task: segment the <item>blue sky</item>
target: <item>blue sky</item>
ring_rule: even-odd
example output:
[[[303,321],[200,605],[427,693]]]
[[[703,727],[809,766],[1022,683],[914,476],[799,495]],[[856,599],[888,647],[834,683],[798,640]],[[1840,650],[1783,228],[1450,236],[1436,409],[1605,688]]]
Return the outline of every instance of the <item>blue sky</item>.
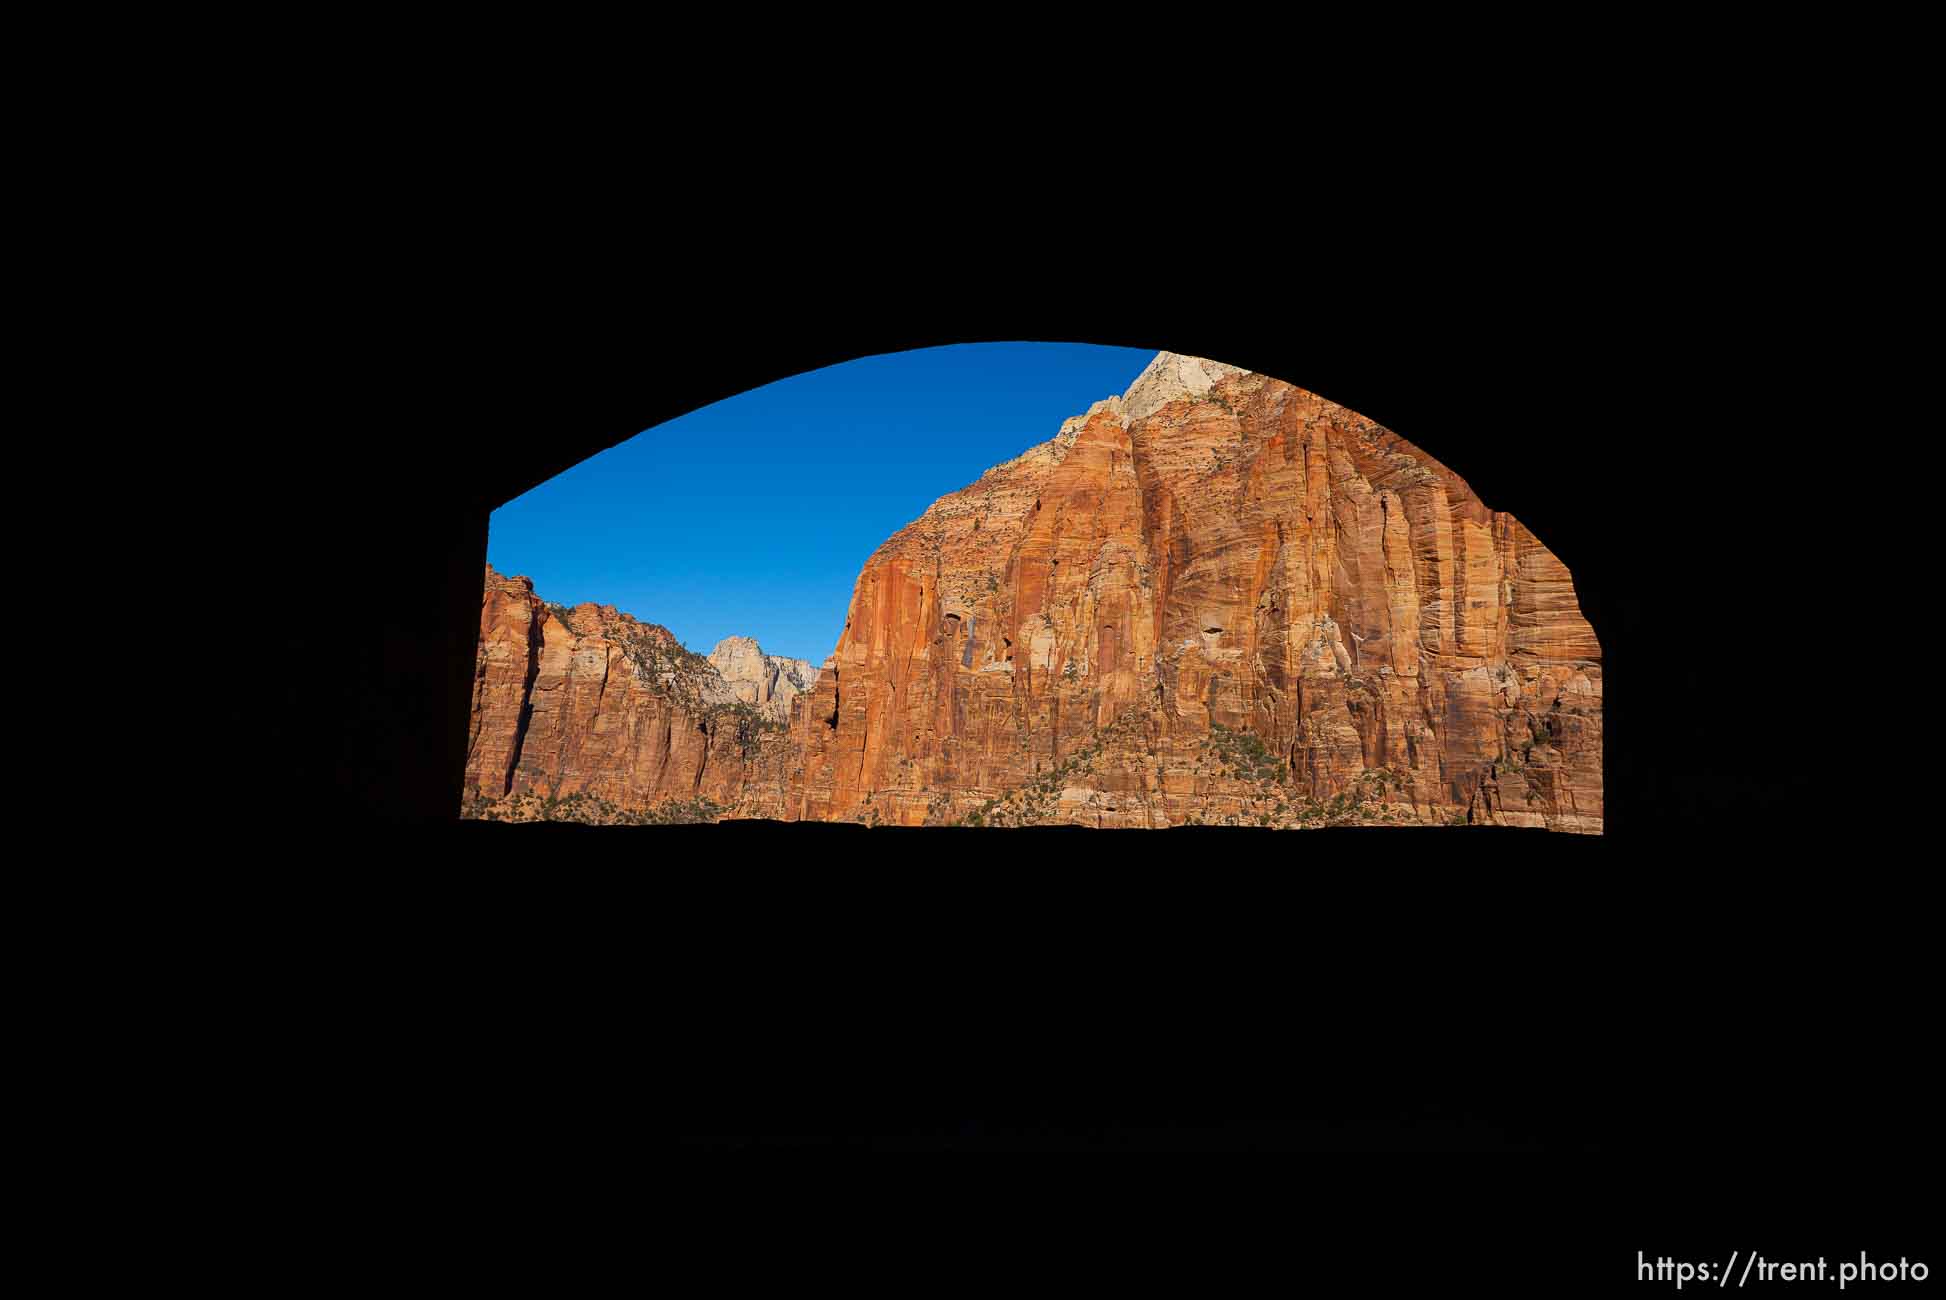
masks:
[[[488,560],[500,573],[529,575],[542,599],[571,605],[589,599],[668,627],[687,647],[705,654],[725,635],[753,635],[767,652],[822,662],[835,647],[859,570],[876,547],[938,498],[1056,433],[1061,422],[1104,397],[1124,391],[1155,353],[1077,344],[963,344],[861,359],[757,388],[654,427],[550,480],[495,511],[490,520]]]

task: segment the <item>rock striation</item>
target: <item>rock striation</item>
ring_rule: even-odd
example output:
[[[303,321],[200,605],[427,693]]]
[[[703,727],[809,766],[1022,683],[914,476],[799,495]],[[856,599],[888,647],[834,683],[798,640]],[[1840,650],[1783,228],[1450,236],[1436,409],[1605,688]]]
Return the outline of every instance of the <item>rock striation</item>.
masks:
[[[1192,822],[1300,826],[1349,822],[1494,823],[1597,833],[1601,827],[1601,652],[1564,567],[1516,518],[1490,509],[1447,467],[1388,429],[1303,389],[1225,365],[1163,352],[1125,392],[1066,422],[1055,437],[938,501],[865,563],[831,664],[791,719],[799,760],[781,815],[910,825],[956,821],[1158,827]]]
[[[686,650],[667,629],[591,602],[570,609],[541,601],[528,578],[501,576],[489,566],[486,570],[465,776],[466,815],[512,818],[573,815],[588,820],[706,820],[734,809],[748,775],[766,761],[781,762],[782,726],[739,693],[710,660]]]
[[[1270,825],[1491,823],[1593,833],[1602,830],[1601,652],[1564,565],[1514,517],[1490,509],[1447,467],[1388,429],[1303,389],[1223,364],[1163,352],[1127,389],[1063,423],[1055,436],[938,501],[869,557],[856,584],[838,645],[823,669],[767,656],[748,638],[728,638],[705,660],[681,650],[666,631],[591,604],[555,613],[521,580],[488,575],[468,777],[483,790],[585,789],[628,810],[704,798],[726,815],[899,824]]]

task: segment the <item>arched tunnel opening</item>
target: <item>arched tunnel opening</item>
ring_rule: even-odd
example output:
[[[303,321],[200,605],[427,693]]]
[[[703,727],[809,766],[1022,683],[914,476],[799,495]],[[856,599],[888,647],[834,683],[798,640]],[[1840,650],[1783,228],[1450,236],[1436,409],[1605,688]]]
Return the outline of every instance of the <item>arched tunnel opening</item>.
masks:
[[[1549,1141],[1745,1143],[1810,1113],[1733,1061],[1672,1097],[1652,1060],[1619,1045],[1641,1024],[1692,1050],[1711,1039],[1695,993],[1709,972],[1641,961],[1643,937],[1669,934],[1670,900],[1704,913],[1732,891],[1663,852],[1668,832],[1785,825],[1805,785],[1752,776],[1677,707],[1710,679],[1676,650],[1726,623],[1721,594],[1684,563],[1715,496],[1775,487],[1736,437],[1686,440],[1674,465],[1672,401],[1645,408],[1616,367],[1653,379],[1654,357],[1590,312],[1527,309],[1547,296],[1501,279],[1440,299],[1394,284],[1335,297],[1328,321],[1216,274],[1116,294],[1105,278],[1050,278],[1039,292],[867,292],[868,309],[831,317],[842,286],[780,277],[770,311],[754,316],[699,280],[658,300],[657,322],[610,312],[564,328],[559,310],[423,314],[390,352],[381,326],[318,339],[303,361],[231,375],[232,390],[261,418],[215,451],[250,471],[221,478],[229,496],[171,580],[257,596],[249,622],[217,607],[224,628],[249,637],[262,672],[192,731],[228,747],[222,798],[256,839],[238,897],[262,897],[266,848],[323,850],[275,917],[315,919],[319,970],[341,961],[340,936],[395,923],[393,959],[368,942],[360,965],[377,1009],[431,953],[486,988],[524,942],[559,960],[558,998],[595,1042],[622,1007],[564,973],[642,946],[644,918],[685,922],[663,952],[672,970],[723,970],[686,1030],[684,1113],[694,1131],[747,1132],[766,1104],[735,1041],[812,1044],[792,1026],[827,1025],[819,1058],[883,1064],[886,1025],[938,1027],[939,1060],[964,1059],[985,1005],[1048,1030],[1102,1023],[1100,1009],[1034,1012],[1046,989],[1071,987],[1077,949],[1102,969],[1144,971],[1160,960],[1201,1006],[1227,1007],[1235,1043],[1288,1040],[1290,972],[1244,978],[1235,956],[1307,951],[1321,958],[1313,988],[1336,988],[1347,971],[1383,970],[1343,995],[1378,1026],[1402,1004],[1447,1027],[1441,1063],[1374,1032],[1354,1058]],[[902,349],[1015,338],[1062,339],[1203,356],[1288,381],[1400,432],[1533,532],[1573,575],[1576,599],[1617,676],[1604,701],[1604,836],[1325,832],[1275,840],[1305,855],[1267,859],[1253,830],[1184,831],[1195,850],[1113,831],[1027,832],[1010,853],[956,847],[971,834],[944,832],[918,872],[908,838],[813,824],[788,828],[812,849],[779,851],[777,839],[643,835],[644,850],[558,853],[554,839],[458,832],[491,511],[574,464],[688,411],[794,374]],[[920,1091],[932,1111],[1097,1114],[1111,1088],[1138,1089],[1151,1114],[1180,1115],[1164,1097],[1194,1096],[1201,1114],[1284,1114],[1342,1103],[1308,1066],[1269,1049],[1156,1076],[1054,1049],[1075,1090],[1059,1100],[972,1082],[965,1099]],[[870,1123],[834,1086],[806,1085],[787,1130]],[[1786,752],[1800,719],[1780,707],[1745,718],[1744,749]],[[507,1023],[505,1002],[479,999],[480,1042],[562,1029]],[[954,982],[953,971],[988,970],[995,934],[1015,957],[1002,982]],[[1738,608],[1784,606],[1781,581],[1755,572]],[[1576,873],[1562,857],[1626,850],[1627,872]],[[448,1045],[463,1039],[464,1000],[445,1003]],[[1569,730],[1566,714],[1528,731],[1537,747]],[[1100,946],[1106,915],[1132,946],[1112,955]],[[1034,646],[1009,630],[999,643],[1026,665]],[[920,976],[887,1003],[886,970]],[[832,1006],[875,1008],[871,1021],[828,1018]],[[1481,327],[1480,303],[1524,303]],[[870,955],[840,980],[831,953]],[[1760,1031],[1794,1033],[1780,1016],[1759,1017]],[[778,990],[811,997],[787,1011]]]
[[[195,972],[168,1012],[177,1063],[249,1084],[208,1091],[256,1165],[271,1135],[292,1155],[385,1168],[404,1151],[455,1170],[483,1170],[520,1144],[629,1154],[644,1127],[697,1134],[1042,1133],[1233,1125],[1243,1144],[1310,1129],[1358,1146],[1366,1116],[1410,1146],[1457,1111],[1493,1142],[1650,1154],[1631,1204],[1661,1204],[1694,1152],[1780,1153],[1923,1148],[1924,908],[1902,906],[1903,856],[1808,844],[1824,822],[1891,824],[1895,810],[1829,790],[1830,756],[1806,753],[1805,663],[1774,630],[1814,592],[1851,592],[1880,515],[1835,547],[1793,529],[1830,503],[1806,469],[1857,451],[1823,430],[1829,389],[1854,396],[1815,340],[1816,278],[1780,276],[1757,238],[1718,239],[1684,187],[1649,184],[1613,231],[1585,219],[1618,193],[1605,166],[1598,203],[1537,205],[1490,230],[1455,230],[1425,203],[1405,204],[1381,249],[1304,239],[1284,205],[1229,202],[1275,149],[1160,167],[1062,191],[1062,222],[986,214],[959,231],[899,200],[830,231],[764,201],[720,230],[641,231],[627,258],[569,268],[562,243],[524,267],[506,254],[452,258],[457,223],[421,230],[390,200],[248,265],[249,290],[216,305],[211,262],[169,253],[185,277],[152,299],[191,352],[155,389],[179,427],[130,433],[205,488],[186,510],[166,495],[165,549],[124,558],[165,596],[169,641],[219,639],[153,714],[161,764],[197,787],[168,813],[197,837],[186,864],[159,864],[145,843],[109,873],[121,899],[172,899],[159,973]],[[491,510],[629,436],[748,389],[864,356],[1023,337],[1175,351],[1279,377],[1401,432],[1541,538],[1567,569],[1616,680],[1604,701],[1604,835],[1026,831],[1003,853],[970,833],[793,825],[788,842],[749,823],[609,835],[600,827],[486,827],[459,819]],[[1923,423],[1871,422],[1869,473],[1921,462]],[[1540,1180],[1577,1219],[1617,1173]],[[1783,309],[1746,334],[1731,304]],[[204,852],[203,809],[236,834]],[[1340,190],[1362,226],[1385,207]],[[220,233],[275,226],[273,204]],[[1897,1179],[1840,1178],[1849,1194]]]
[[[894,826],[1501,826],[1602,831],[1602,654],[1573,576],[1539,537],[1402,434],[1278,377],[1179,353],[1009,344],[950,347],[862,359],[770,385],[649,430],[496,512],[466,746],[465,815],[490,821],[530,819],[533,805],[492,795],[499,774],[592,797],[548,812],[661,825],[660,803],[691,807],[708,771],[713,816]],[[776,657],[738,619],[784,626],[777,601],[723,612],[752,581],[733,546],[697,551],[694,536],[757,532],[769,565],[854,524],[828,515],[784,520],[793,504],[860,487],[887,469],[931,505],[857,527],[850,555],[871,555],[852,589],[772,590],[819,606],[792,659]],[[933,407],[955,412],[1049,365],[1078,375],[1065,398],[982,417],[1005,430],[950,466],[905,463],[955,438],[924,423]],[[762,478],[713,497],[748,462],[782,466],[788,494],[766,497]],[[715,602],[700,614],[662,570],[680,555]],[[544,553],[548,583],[575,588],[570,611],[514,569]],[[793,466],[769,429],[782,423],[825,455]],[[1064,761],[1053,793],[1023,757],[1044,750]],[[889,440],[846,443],[855,427],[872,427],[890,393]],[[1572,739],[1536,747],[1534,736],[1569,733],[1549,711],[1575,710]],[[838,663],[850,665],[851,715],[839,707]],[[1287,737],[1299,756],[1279,764],[1262,747]],[[595,489],[596,469],[627,486],[620,497]],[[694,651],[666,626],[707,629]],[[628,586],[629,564],[665,581]],[[599,582],[578,578],[582,556],[593,554]],[[1017,675],[1013,636],[1030,642]],[[601,508],[637,523],[601,523]]]

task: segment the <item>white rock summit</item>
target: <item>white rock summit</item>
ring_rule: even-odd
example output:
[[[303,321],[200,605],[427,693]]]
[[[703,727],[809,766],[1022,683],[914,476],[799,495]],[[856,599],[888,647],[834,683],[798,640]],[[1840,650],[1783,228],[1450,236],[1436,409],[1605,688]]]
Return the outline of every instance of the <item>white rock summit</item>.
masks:
[[[1186,398],[1200,398],[1208,393],[1219,377],[1250,373],[1238,367],[1205,359],[1185,356],[1165,351],[1158,354],[1130,386],[1121,399],[1127,421],[1143,419],[1171,401]]]
[[[788,722],[791,699],[812,689],[820,670],[808,661],[764,654],[758,642],[750,637],[732,636],[721,640],[707,657],[741,702],[755,706],[774,721]]]

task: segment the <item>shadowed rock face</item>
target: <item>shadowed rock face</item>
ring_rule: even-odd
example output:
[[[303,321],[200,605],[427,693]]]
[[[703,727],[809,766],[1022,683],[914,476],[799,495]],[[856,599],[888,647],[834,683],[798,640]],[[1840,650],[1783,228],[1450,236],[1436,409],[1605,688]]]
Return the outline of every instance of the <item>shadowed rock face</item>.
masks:
[[[625,673],[616,703],[594,681],[614,677],[616,634],[673,646],[669,634],[593,605],[584,645],[488,581],[469,776],[522,767],[660,799],[690,784],[740,815],[912,825],[951,822],[1149,826],[1222,822],[1281,825],[1458,821],[1601,831],[1601,652],[1564,567],[1513,517],[1490,510],[1447,468],[1387,429],[1299,388],[1217,363],[1162,353],[1128,389],[1064,423],[1058,435],[940,500],[871,556],[857,582],[838,648],[806,690],[784,694],[752,641],[733,637],[704,663],[718,695],[636,697]],[[722,722],[689,740],[674,710],[773,706],[784,698],[789,732],[722,753]],[[534,707],[518,744],[522,676]]]

